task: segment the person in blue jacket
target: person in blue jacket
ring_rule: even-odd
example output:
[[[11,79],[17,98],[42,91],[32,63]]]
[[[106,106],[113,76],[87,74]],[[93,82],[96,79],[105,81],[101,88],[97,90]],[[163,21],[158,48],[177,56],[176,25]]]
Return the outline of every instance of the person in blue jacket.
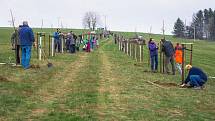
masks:
[[[203,86],[207,81],[208,80],[207,76],[203,70],[199,68],[195,67],[192,67],[192,66],[188,64],[188,65],[185,66],[185,70],[186,68],[189,72],[187,77],[183,84],[181,85],[182,87],[189,86],[187,87],[192,87],[200,89],[204,87]]]
[[[61,47],[60,34],[61,33],[59,29],[57,29],[56,33],[55,31],[53,35],[54,39],[55,49],[55,52],[57,48],[58,52],[62,51],[61,50]]]
[[[24,25],[20,27],[19,32],[20,46],[21,44],[22,56],[21,63],[23,68],[26,69],[30,68],[31,51],[32,45],[34,42],[35,41],[34,36],[33,30],[28,26],[28,22],[26,21],[24,21],[23,24]]]
[[[151,37],[148,43],[148,47],[150,52],[151,68],[152,73],[153,72],[157,72],[158,66],[158,48],[156,44]]]

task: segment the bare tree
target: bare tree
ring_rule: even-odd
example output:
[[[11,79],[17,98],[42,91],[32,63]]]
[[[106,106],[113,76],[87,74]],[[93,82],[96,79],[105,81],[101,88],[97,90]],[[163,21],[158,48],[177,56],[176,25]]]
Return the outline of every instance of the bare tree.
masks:
[[[99,23],[100,21],[100,16],[95,12],[93,12],[89,11],[91,12],[86,12],[83,19],[83,24],[84,28],[88,28],[94,31]]]

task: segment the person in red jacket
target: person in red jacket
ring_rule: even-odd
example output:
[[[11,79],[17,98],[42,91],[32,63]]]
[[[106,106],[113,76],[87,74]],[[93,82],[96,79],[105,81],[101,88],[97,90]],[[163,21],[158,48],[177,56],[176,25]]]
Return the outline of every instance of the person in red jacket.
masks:
[[[176,67],[181,75],[182,73],[182,67],[181,69],[182,61],[182,52],[183,54],[182,49],[182,47],[178,42],[175,47],[175,57]]]

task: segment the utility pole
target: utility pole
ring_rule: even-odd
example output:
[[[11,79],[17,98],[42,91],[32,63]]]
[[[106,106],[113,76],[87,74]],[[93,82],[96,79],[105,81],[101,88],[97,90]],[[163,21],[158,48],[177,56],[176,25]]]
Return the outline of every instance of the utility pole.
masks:
[[[152,26],[150,26],[149,36],[149,40],[151,38],[152,30]]]
[[[163,19],[163,28],[162,29],[163,37],[165,40],[165,24]]]
[[[56,18],[58,19],[58,28],[60,28],[60,17]]]
[[[41,25],[41,31],[42,33],[43,24],[43,20],[42,18]]]
[[[61,22],[61,29],[65,29],[64,28],[62,21]]]
[[[107,28],[106,21],[107,17],[108,16],[104,15],[105,19],[105,30],[107,30]]]
[[[187,29],[186,24],[186,20],[185,18],[184,29],[184,36],[186,39],[187,35]]]

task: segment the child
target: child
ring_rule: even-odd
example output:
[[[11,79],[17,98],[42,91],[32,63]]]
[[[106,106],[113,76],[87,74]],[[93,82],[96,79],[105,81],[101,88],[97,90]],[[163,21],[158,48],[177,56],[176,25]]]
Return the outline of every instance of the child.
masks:
[[[91,48],[91,44],[90,40],[88,40],[87,45],[87,47],[86,52],[90,52]]]
[[[96,39],[96,47],[98,50],[99,46],[99,41],[97,37]]]
[[[182,48],[180,44],[178,42],[175,47],[175,55],[176,67],[178,70],[181,75],[182,73],[181,65],[182,63]]]
[[[158,66],[158,48],[156,44],[151,37],[148,43],[148,47],[150,51],[151,66],[151,71],[153,72],[157,72]]]

